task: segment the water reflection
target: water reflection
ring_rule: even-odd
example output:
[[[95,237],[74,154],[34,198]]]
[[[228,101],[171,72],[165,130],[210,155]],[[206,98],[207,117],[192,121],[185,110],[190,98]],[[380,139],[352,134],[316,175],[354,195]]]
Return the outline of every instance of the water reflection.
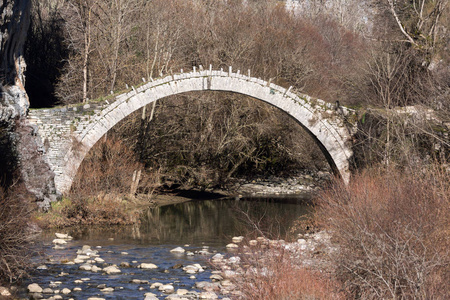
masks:
[[[189,244],[196,245],[207,244],[213,246],[223,246],[227,244],[232,236],[243,235],[253,237],[261,235],[261,230],[268,238],[281,238],[285,239],[293,222],[303,215],[310,213],[311,209],[302,199],[282,199],[266,198],[263,199],[217,200],[208,200],[194,201],[149,209],[142,213],[140,224],[130,226],[90,227],[73,228],[68,231],[77,240],[94,240],[111,245],[125,243],[144,245],[178,245]]]
[[[222,200],[196,201],[150,209],[143,214],[139,229],[135,228],[133,237],[147,243],[179,243],[196,244],[204,242],[210,244],[223,244],[229,241],[230,237],[236,235],[260,235],[260,230],[268,237],[284,238],[293,221],[310,211],[309,207],[302,203],[283,203],[272,198],[253,200]]]

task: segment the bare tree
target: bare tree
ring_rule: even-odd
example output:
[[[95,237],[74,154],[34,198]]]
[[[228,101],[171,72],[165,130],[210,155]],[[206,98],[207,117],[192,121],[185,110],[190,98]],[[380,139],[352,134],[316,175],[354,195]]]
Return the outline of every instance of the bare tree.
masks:
[[[66,23],[67,42],[69,47],[72,51],[67,66],[66,78],[79,78],[79,69],[82,73],[81,80],[81,85],[82,93],[81,98],[84,103],[88,97],[88,88],[90,61],[91,55],[95,50],[93,42],[93,37],[96,33],[98,26],[99,19],[97,2],[92,0],[67,0],[63,9],[62,14],[65,19]],[[76,94],[76,90],[68,89],[64,86],[68,82],[62,78],[61,89],[59,93],[62,98],[68,99],[72,98],[72,93]]]

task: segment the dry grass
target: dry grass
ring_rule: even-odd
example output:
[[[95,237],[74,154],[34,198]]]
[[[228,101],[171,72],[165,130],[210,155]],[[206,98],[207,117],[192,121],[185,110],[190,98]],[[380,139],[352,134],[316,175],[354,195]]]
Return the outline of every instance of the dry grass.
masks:
[[[354,176],[348,188],[339,182],[321,195],[320,206],[317,215],[318,220],[332,235],[339,249],[331,259],[336,268],[336,275],[354,298],[371,299],[449,299],[449,265],[450,177],[448,171],[436,166],[408,171],[371,169]]]

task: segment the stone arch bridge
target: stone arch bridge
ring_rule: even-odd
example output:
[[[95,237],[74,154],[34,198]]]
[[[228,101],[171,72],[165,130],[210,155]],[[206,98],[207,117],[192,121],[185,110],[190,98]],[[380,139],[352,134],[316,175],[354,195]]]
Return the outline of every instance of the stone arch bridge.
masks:
[[[134,88],[109,100],[56,108],[30,110],[28,117],[30,123],[37,125],[38,133],[44,143],[45,155],[55,175],[55,184],[58,191],[63,193],[69,191],[73,180],[81,163],[88,152],[100,138],[106,134],[113,126],[133,112],[159,99],[182,93],[196,91],[225,91],[243,94],[268,103],[284,111],[297,121],[316,141],[333,170],[338,175],[347,183],[349,179],[349,160],[352,155],[352,137],[355,131],[356,116],[355,112],[342,106],[338,107],[318,99],[314,99],[306,95],[293,93],[291,88],[287,89],[269,82],[246,75],[235,72],[230,67],[228,71],[215,71],[210,66],[209,70],[194,70],[190,72],[167,76],[156,80],[152,79],[138,87]]]

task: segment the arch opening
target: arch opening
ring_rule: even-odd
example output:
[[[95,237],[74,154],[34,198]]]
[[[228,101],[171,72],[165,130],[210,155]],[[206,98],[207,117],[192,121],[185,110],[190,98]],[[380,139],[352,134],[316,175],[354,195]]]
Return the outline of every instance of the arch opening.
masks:
[[[108,139],[101,138],[86,156],[87,162],[81,164],[77,179],[85,177],[98,184],[100,166],[92,158],[101,159],[105,173],[112,174],[110,167],[116,167],[120,176],[113,175],[111,179],[128,185],[134,171],[138,169],[142,170],[141,190],[148,191],[152,189],[145,186],[154,184],[152,176],[157,173],[168,182],[175,182],[205,189],[226,186],[236,178],[280,176],[285,177],[294,177],[299,174],[330,170],[325,157],[317,144],[295,119],[273,106],[253,98],[233,93],[207,91],[209,92],[189,92],[158,100],[154,113],[152,103],[145,109],[145,121],[142,121],[143,108],[134,112],[117,124],[107,133]],[[136,166],[136,159],[124,164],[123,158],[131,157],[122,147],[132,149],[143,166]],[[108,189],[109,180],[104,180],[102,184]],[[110,151],[116,151],[122,155],[111,155]],[[122,146],[118,141],[125,141]],[[117,159],[116,164],[110,159]],[[83,186],[92,186],[95,184],[87,184]],[[152,121],[147,122],[152,115]],[[84,164],[90,164],[90,168]]]

